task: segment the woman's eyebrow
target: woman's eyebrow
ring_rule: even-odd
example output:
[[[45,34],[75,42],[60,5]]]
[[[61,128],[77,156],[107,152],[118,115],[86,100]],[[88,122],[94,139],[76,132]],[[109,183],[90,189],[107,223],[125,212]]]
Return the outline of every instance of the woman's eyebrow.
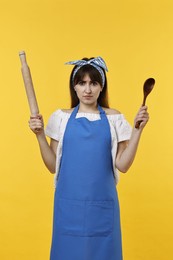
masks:
[[[88,81],[84,80],[81,80],[78,82],[83,82],[84,83]],[[91,80],[90,82],[92,82]]]

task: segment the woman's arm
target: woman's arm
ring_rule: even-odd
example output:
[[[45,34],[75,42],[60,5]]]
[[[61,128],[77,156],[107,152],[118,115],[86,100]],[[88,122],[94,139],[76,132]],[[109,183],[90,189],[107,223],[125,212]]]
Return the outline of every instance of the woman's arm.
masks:
[[[55,173],[56,159],[56,152],[58,144],[58,141],[51,139],[50,145],[48,144],[44,131],[44,125],[42,115],[38,115],[37,117],[32,118],[32,117],[30,118],[29,123],[30,128],[35,134],[36,135],[40,150],[43,161],[47,168],[51,173]]]
[[[134,125],[135,125],[137,121],[142,121],[142,122],[137,130],[135,127],[133,128],[131,137],[129,141],[118,142],[118,146],[116,158],[116,161],[115,161],[117,169],[125,173],[129,169],[133,162],[134,161],[137,150],[142,132],[149,119],[149,117],[146,106],[142,106],[139,111],[136,117],[135,116]]]

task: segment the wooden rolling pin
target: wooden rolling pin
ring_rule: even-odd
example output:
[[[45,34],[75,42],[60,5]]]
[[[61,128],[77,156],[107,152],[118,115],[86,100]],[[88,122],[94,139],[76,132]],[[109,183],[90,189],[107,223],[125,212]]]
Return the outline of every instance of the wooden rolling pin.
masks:
[[[21,62],[22,67],[21,68],[22,73],[25,87],[26,92],[29,105],[30,109],[31,117],[35,117],[39,114],[39,110],[37,101],[34,89],[31,75],[30,70],[27,64],[25,52],[20,50],[19,55]]]

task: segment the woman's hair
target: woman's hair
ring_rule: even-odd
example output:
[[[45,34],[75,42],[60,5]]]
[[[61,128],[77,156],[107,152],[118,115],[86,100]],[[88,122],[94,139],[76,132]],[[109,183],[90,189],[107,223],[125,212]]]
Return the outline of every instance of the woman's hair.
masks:
[[[100,72],[94,67],[91,65],[88,64],[83,66],[77,71],[73,80],[73,75],[74,71],[77,67],[76,65],[71,72],[69,85],[70,89],[71,103],[71,109],[79,104],[79,100],[75,91],[74,86],[80,82],[80,80],[81,82],[87,73],[92,81],[97,81],[103,88],[97,100],[99,105],[104,107],[109,108],[108,100],[107,81],[106,75],[104,69],[101,68],[103,71],[105,78],[105,83],[103,87],[102,78]],[[93,57],[91,58],[83,58],[83,60],[89,61],[87,60],[93,59]]]

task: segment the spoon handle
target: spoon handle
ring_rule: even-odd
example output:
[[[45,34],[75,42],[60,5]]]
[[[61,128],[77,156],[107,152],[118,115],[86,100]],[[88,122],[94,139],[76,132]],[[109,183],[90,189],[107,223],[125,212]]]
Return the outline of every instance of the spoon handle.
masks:
[[[144,94],[142,106],[145,106],[147,95],[145,92]]]
[[[137,121],[135,125],[135,128],[137,128],[137,130],[142,122],[142,120],[139,121]],[[144,94],[142,106],[145,106],[146,99],[147,95]]]

